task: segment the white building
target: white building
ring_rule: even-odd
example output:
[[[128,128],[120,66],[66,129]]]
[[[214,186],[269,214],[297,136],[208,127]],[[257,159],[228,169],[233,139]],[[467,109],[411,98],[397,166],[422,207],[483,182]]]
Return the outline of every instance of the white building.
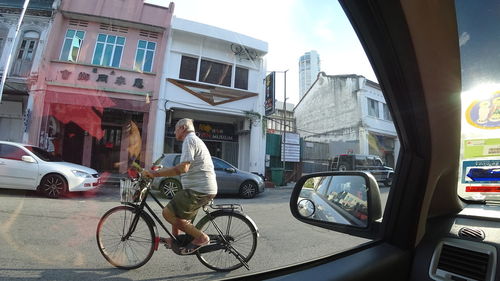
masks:
[[[266,71],[263,57],[267,53],[268,47],[267,43],[244,35],[212,26],[174,17],[165,59],[162,85],[160,91],[158,114],[158,121],[155,127],[155,142],[153,150],[153,159],[162,153],[181,152],[181,143],[174,139],[174,126],[177,119],[190,118],[194,119],[197,133],[204,141],[212,154],[225,160],[246,171],[264,173],[265,139],[265,130],[262,120],[264,113],[264,82]]]
[[[317,76],[320,71],[320,60],[319,55],[316,51],[312,50],[312,51],[304,53],[299,60],[299,98],[301,99],[315,80]]]
[[[306,141],[324,143],[329,143],[329,158],[335,155],[347,153],[379,155],[388,165],[393,166],[399,152],[400,144],[392,119],[379,85],[359,75],[336,75],[330,76],[321,71],[316,80],[306,94],[300,101],[294,110],[298,134]]]
[[[58,5],[60,1],[48,0],[35,0],[31,1],[25,14],[24,19],[16,37],[17,25],[21,14],[24,1],[11,1],[5,0],[0,2],[0,77],[7,73],[6,81],[4,86],[0,104],[0,140],[4,140],[20,142],[27,141],[27,134],[30,121],[33,103],[33,96],[37,92],[30,92],[30,82],[36,79],[46,42],[51,22],[53,10]],[[4,70],[11,52],[10,67],[8,71]]]
[[[295,132],[295,121],[293,113],[294,108],[296,104],[290,103],[285,103],[280,101],[276,101],[275,106],[275,112],[267,118],[267,132],[275,134],[282,134],[284,131],[289,132]]]

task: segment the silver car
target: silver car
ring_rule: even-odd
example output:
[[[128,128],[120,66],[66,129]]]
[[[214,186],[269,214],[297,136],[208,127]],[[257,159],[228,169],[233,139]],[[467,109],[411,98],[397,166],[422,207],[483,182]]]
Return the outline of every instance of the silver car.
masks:
[[[264,180],[259,176],[249,172],[242,171],[225,161],[216,157],[212,157],[215,170],[218,187],[218,194],[238,194],[244,198],[252,198],[264,191]],[[179,175],[174,177],[158,177],[153,180],[153,189],[159,189],[168,199],[172,198],[175,193],[182,188],[182,187]],[[171,154],[163,154],[158,160],[153,163],[153,171],[165,167],[171,167],[179,164],[180,154],[173,153]]]

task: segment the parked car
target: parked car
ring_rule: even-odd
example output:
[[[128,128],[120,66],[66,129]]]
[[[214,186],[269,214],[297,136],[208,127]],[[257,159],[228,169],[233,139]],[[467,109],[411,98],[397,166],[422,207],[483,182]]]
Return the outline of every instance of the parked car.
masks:
[[[218,194],[238,194],[244,198],[252,198],[265,191],[264,181],[261,176],[248,172],[240,170],[229,163],[217,157],[212,157],[215,170],[218,187]],[[177,177],[159,177],[154,179],[153,184],[153,189],[159,189],[168,199],[172,198],[175,193],[182,188],[180,177],[176,176]],[[164,154],[153,163],[152,170],[157,170],[166,167],[171,167],[179,164],[180,154],[173,153],[171,154]]]
[[[58,198],[67,192],[86,191],[99,187],[100,177],[96,170],[84,166],[62,161],[48,152],[38,147],[19,143],[0,141],[0,188],[32,190],[39,190],[47,196],[51,198]]]
[[[393,168],[384,165],[383,161],[381,160],[379,156],[373,155],[349,154],[342,154],[334,157],[331,164],[331,170],[336,171],[345,171],[349,170],[356,171],[361,171],[370,172],[374,176],[377,181],[382,183],[387,186],[391,186],[394,173]]]

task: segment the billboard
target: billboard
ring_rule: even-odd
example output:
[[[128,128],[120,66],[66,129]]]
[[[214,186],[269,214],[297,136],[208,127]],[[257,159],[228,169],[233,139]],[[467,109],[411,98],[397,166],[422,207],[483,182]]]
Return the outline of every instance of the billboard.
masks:
[[[272,72],[266,76],[265,83],[265,115],[267,116],[272,115],[275,111],[275,73],[274,71]]]

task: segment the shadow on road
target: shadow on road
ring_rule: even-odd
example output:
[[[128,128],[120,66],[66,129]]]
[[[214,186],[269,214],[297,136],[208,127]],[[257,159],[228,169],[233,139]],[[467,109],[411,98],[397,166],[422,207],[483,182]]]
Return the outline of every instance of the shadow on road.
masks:
[[[84,269],[80,268],[68,269],[41,269],[33,268],[29,269],[9,268],[3,268],[0,274],[0,280],[53,280],[57,281],[76,280],[80,281],[87,280],[109,280],[113,281],[132,280],[136,280],[136,276],[130,277],[122,277],[117,275],[125,274],[130,271],[115,268],[105,269]],[[208,280],[221,279],[227,277],[229,273],[210,272],[208,273],[198,273],[164,276],[156,278],[141,278],[141,280],[155,281],[158,280]],[[28,274],[34,277],[27,277]],[[17,276],[24,276],[22,277],[15,277]]]

